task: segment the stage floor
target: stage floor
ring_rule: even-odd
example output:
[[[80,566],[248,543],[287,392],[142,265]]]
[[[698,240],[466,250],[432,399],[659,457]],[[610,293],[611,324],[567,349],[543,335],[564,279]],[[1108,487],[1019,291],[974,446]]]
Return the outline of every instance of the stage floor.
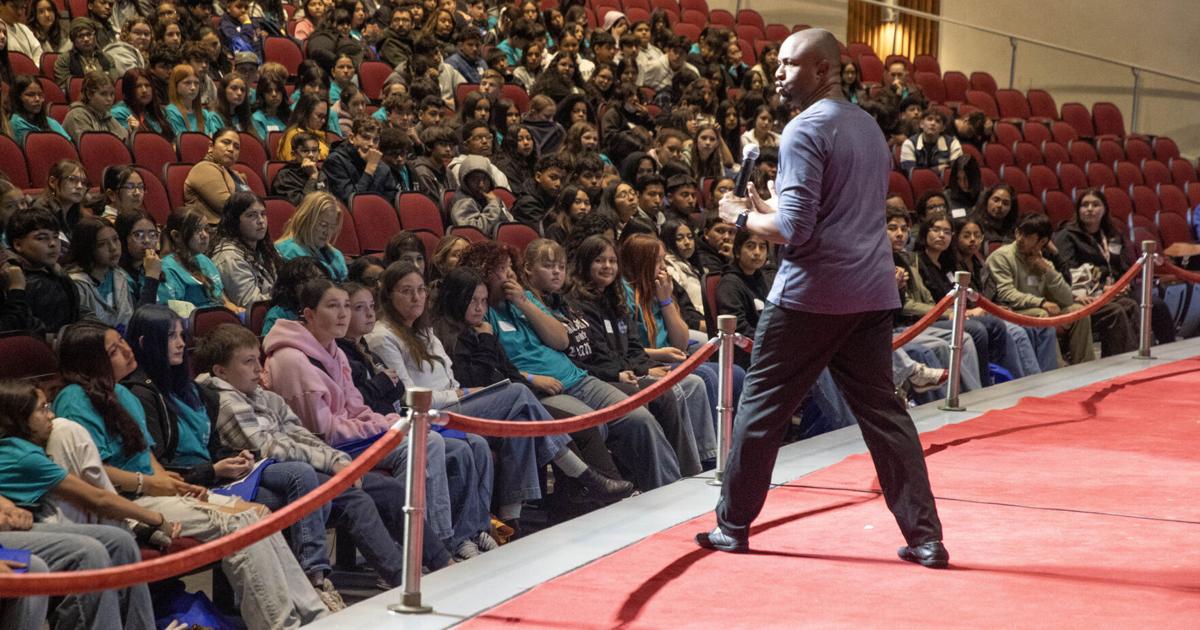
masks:
[[[467,625],[535,625],[545,627],[763,626],[764,617],[734,617],[736,606],[706,606],[704,596],[690,604],[690,617],[662,617],[657,608],[673,603],[661,579],[664,568],[682,569],[668,576],[680,588],[699,575],[699,564],[715,566],[706,583],[718,595],[722,565],[740,583],[758,574],[753,592],[765,592],[762,604],[779,601],[803,603],[804,617],[787,614],[776,620],[809,625],[868,625],[887,602],[874,597],[853,600],[864,605],[826,607],[796,582],[801,576],[837,575],[848,566],[857,572],[845,580],[909,590],[905,602],[922,601],[910,589],[930,588],[955,593],[954,571],[936,572],[897,561],[893,551],[902,541],[881,500],[871,495],[869,463],[864,456],[832,466],[866,450],[854,426],[783,448],[773,480],[787,486],[773,491],[762,520],[797,521],[788,514],[834,506],[836,510],[799,523],[807,528],[823,521],[846,530],[823,546],[805,538],[817,531],[772,528],[751,538],[752,547],[775,551],[757,559],[762,566],[744,565],[741,558],[707,555],[690,547],[688,527],[661,533],[694,518],[709,526],[717,491],[705,477],[690,478],[559,525],[423,579],[424,602],[435,607],[433,615],[405,616],[389,613],[386,605],[398,601],[398,590],[373,597],[309,627],[342,628],[365,624],[390,627],[441,628],[463,623],[529,590],[528,594]],[[951,458],[941,450],[1006,431],[1003,427],[1028,426],[1024,438],[1069,424],[1037,421],[1039,414],[1077,418],[1096,394],[1086,386],[1143,370],[1167,375],[1200,369],[1200,362],[1165,363],[1200,355],[1200,339],[1155,348],[1156,361],[1140,361],[1126,355],[1077,366],[963,395],[966,412],[944,412],[929,404],[912,411],[922,434],[975,419],[988,411],[1012,407],[1023,397],[1045,397],[1084,388],[1050,402],[1029,401],[1020,408],[1032,414],[990,428],[997,415],[940,432],[933,441],[939,452],[930,459],[931,474],[945,525],[953,563],[991,575],[957,594],[969,601],[1000,592],[1000,603],[1035,611],[1032,617],[1011,617],[997,610],[964,625],[1036,625],[1036,621],[1064,626],[1036,615],[1040,601],[1056,593],[1069,599],[1081,580],[1106,601],[1125,591],[1166,618],[1147,613],[1149,625],[1172,625],[1171,620],[1200,618],[1200,590],[1195,567],[1143,566],[1163,557],[1163,537],[1183,546],[1200,531],[1194,495],[1168,482],[1138,494],[1140,480],[1089,478],[1072,470],[1070,452],[1058,453],[1054,469],[1038,469],[1044,456],[996,439],[992,460],[1012,455],[1012,482],[976,481],[967,455]],[[631,569],[626,582],[580,577],[631,552],[643,568]],[[995,529],[995,545],[980,540],[987,522],[1029,522],[1044,540],[1012,539],[1004,528]],[[554,585],[578,583],[556,598],[560,611],[546,617],[547,608],[520,611],[522,602],[550,596],[550,589],[538,586],[559,576]],[[1118,510],[1104,498],[1115,483],[1123,496],[1148,496],[1153,504],[1138,511]],[[874,624],[956,625],[954,618],[883,615]],[[1012,566],[1020,566],[1025,578],[1050,581],[1022,606],[1021,587],[1014,586]],[[1132,409],[1155,419],[1171,405],[1161,398],[1133,401]],[[1030,552],[1075,563],[1076,573],[1031,565]],[[610,596],[588,605],[588,583]],[[1148,588],[1140,577],[1163,575],[1159,589]],[[1095,387],[1110,401],[1120,400],[1124,392]],[[1096,625],[1096,619],[1083,614],[1067,625]],[[1143,529],[1136,531],[1116,527],[1131,521]],[[1172,471],[1156,467],[1150,473],[1168,477]],[[1114,577],[1091,581],[1096,570]],[[1106,563],[1109,557],[1123,558],[1126,565]],[[781,571],[794,571],[796,578],[782,579]],[[1178,591],[1179,578],[1192,587]],[[1036,494],[1022,490],[1038,483]],[[950,613],[938,597],[941,614]],[[606,558],[636,543],[634,549]],[[847,617],[844,608],[861,609]],[[866,522],[872,535],[862,537]]]

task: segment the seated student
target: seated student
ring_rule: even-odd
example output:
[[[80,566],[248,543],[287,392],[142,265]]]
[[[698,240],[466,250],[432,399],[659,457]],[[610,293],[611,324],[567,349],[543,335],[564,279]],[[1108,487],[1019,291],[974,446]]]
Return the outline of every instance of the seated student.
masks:
[[[303,256],[315,258],[333,280],[340,282],[347,278],[347,268],[344,254],[333,245],[333,241],[341,231],[343,218],[341,208],[336,199],[328,192],[319,191],[306,195],[294,214],[285,225],[282,236],[274,245],[284,261]]]
[[[416,233],[406,230],[402,230],[391,237],[386,245],[382,260],[385,268],[396,262],[405,262],[413,265],[424,275],[427,269],[427,254],[423,240]]]
[[[989,256],[996,246],[1012,243],[1014,239],[1014,233],[1020,214],[1017,195],[1011,186],[1001,183],[985,189],[968,216],[983,229],[983,243],[982,250]]]
[[[221,77],[217,83],[217,93],[215,101],[209,103],[208,112],[217,118],[221,127],[231,127],[240,132],[253,133],[253,126],[251,106],[248,86],[243,78],[238,74],[231,72]]]
[[[991,300],[994,296],[994,288],[989,281],[986,261],[980,250],[983,242],[983,230],[974,219],[968,217],[954,220],[952,237],[955,265],[955,271],[965,271],[971,274],[970,287]],[[1020,366],[1019,372],[1029,375],[1052,370],[1059,367],[1059,351],[1055,329],[1048,327],[1023,327],[1005,322],[1010,338],[1017,342],[1017,362]],[[1025,334],[1027,343],[1033,347],[1027,347],[1020,337],[1021,331]]]
[[[157,225],[149,215],[140,211],[122,211],[115,219],[114,226],[120,239],[122,251],[119,266],[127,274],[130,286],[136,296],[139,304],[153,303],[157,301],[157,292],[162,273],[161,262],[157,251],[160,245],[160,233]]]
[[[1124,236],[1110,221],[1107,198],[1099,188],[1076,191],[1075,218],[1068,222],[1056,233],[1054,240],[1058,256],[1073,275],[1084,275],[1081,268],[1090,265],[1100,273],[1089,274],[1093,280],[1080,287],[1073,281],[1073,289],[1087,293],[1081,297],[1095,297],[1129,269],[1129,261],[1124,255],[1127,249]],[[1156,343],[1169,343],[1175,340],[1176,334],[1174,322],[1164,301],[1154,292],[1152,300],[1151,326]],[[1127,294],[1117,296],[1110,304],[1123,309],[1132,328],[1138,320],[1138,303]],[[1095,326],[1101,330],[1116,326],[1121,316],[1113,314],[1110,308],[1102,307],[1095,315]],[[1105,356],[1116,353],[1114,348],[1110,351],[1111,344],[1102,348]],[[1138,342],[1134,331],[1133,344]],[[1102,344],[1106,335],[1101,332]]]
[[[12,251],[17,257],[11,262],[21,268],[26,284],[25,295],[30,313],[31,331],[41,334],[55,334],[64,326],[80,319],[79,297],[72,281],[59,267],[60,249],[59,224],[47,210],[33,208],[15,213],[8,221],[6,235]]]
[[[917,253],[919,277],[923,280],[933,302],[939,301],[953,289],[956,266],[956,255],[952,245],[955,235],[953,225],[944,210],[934,210],[929,213],[919,229],[915,242]],[[966,316],[974,323],[982,324],[988,331],[988,344],[1003,343],[1005,347],[1002,357],[989,357],[989,360],[995,360],[1015,378],[1041,372],[1029,336],[1023,328],[1008,323],[984,312],[982,308],[968,308]],[[981,345],[976,341],[977,350]]]
[[[569,184],[563,187],[551,211],[542,220],[542,232],[546,238],[554,241],[562,245],[578,220],[592,211],[591,201],[586,191],[581,187],[574,184]]]
[[[354,120],[361,116],[373,117],[366,110],[369,100],[367,96],[353,83],[349,83],[344,88],[340,88],[340,93],[336,101],[329,99],[334,103],[331,114],[337,117],[339,127],[337,133],[344,138],[348,138],[354,129]],[[353,67],[345,55],[340,55],[338,59],[338,68],[349,65],[349,80],[355,77]],[[335,82],[332,86],[336,87],[340,84]],[[381,128],[385,122],[380,121]],[[346,73],[346,70],[339,70]]]
[[[259,382],[262,370],[259,341],[253,333],[239,325],[223,324],[201,339],[197,348],[198,385],[210,408],[215,410],[214,428],[223,443],[232,449],[256,452],[259,456],[314,471],[305,487],[320,485],[349,465],[350,456],[329,446],[302,426],[300,420],[279,395],[262,388]],[[389,586],[398,586],[402,582],[403,561],[400,551],[403,495],[403,483],[385,474],[369,472],[355,485],[336,496],[331,503],[331,515],[346,526],[355,546]],[[297,550],[303,567],[305,560],[319,560],[322,575],[329,570],[323,539],[325,526],[323,522],[308,533],[319,533],[321,540],[312,540],[311,550],[322,550],[320,554]],[[268,487],[271,480],[264,471],[265,494],[260,490],[259,499],[268,505],[282,498],[278,490]],[[297,532],[293,531],[293,542],[300,538]]]
[[[324,130],[327,125],[329,114],[328,104],[318,96],[304,93],[295,104],[288,121],[288,125],[279,141],[278,151],[280,160],[290,161],[294,159],[291,139],[296,133],[305,132],[317,139],[320,147],[319,161],[325,159],[329,153],[329,147]]]
[[[555,101],[546,95],[538,95],[531,98],[528,112],[524,116],[522,122],[532,133],[540,156],[556,155],[565,139],[566,133],[562,126],[553,119],[558,109]],[[611,128],[605,125],[606,130]]]
[[[637,176],[635,182],[635,191],[637,195],[638,210],[633,217],[644,221],[651,225],[658,225],[665,220],[663,213],[663,202],[665,195],[666,180],[656,172],[649,173]],[[643,160],[654,163],[652,158],[645,156]],[[643,170],[639,166],[638,171]]]
[[[674,175],[668,179],[665,188],[667,203],[662,215],[665,218],[677,218],[684,221],[692,222],[694,213],[698,212],[697,201],[697,188],[695,180],[690,175]]]
[[[168,103],[165,109],[165,114],[173,136],[177,137],[186,132],[199,132],[212,136],[222,125],[216,115],[203,108],[201,95],[202,83],[193,66],[187,63],[180,63],[171,70],[168,86]]]
[[[540,231],[543,220],[557,200],[565,179],[570,169],[570,164],[565,156],[541,154],[533,171],[532,191],[523,194],[515,201],[512,213],[516,220]]]
[[[59,238],[63,247],[63,254],[69,253],[70,241],[74,226],[84,215],[83,201],[88,187],[87,173],[79,161],[68,159],[57,160],[49,172],[44,192],[32,200],[31,208],[41,209],[50,213],[56,220]]]
[[[434,329],[452,363],[454,378],[464,387],[484,387],[506,377],[513,383],[526,383],[528,378],[511,363],[485,319],[487,308],[487,286],[473,269],[455,268],[448,273],[438,291],[433,309]],[[604,437],[597,427],[571,433],[572,442],[580,450],[582,461],[578,461],[565,448],[553,457],[566,478],[574,481],[568,487],[579,496],[606,503],[628,496],[635,490],[633,484],[622,479],[604,444]]]
[[[281,396],[307,429],[335,448],[351,442],[369,440],[387,431],[402,418],[395,413],[381,414],[367,407],[352,380],[347,359],[335,342],[347,333],[349,306],[346,291],[324,278],[309,281],[299,288],[300,321],[278,320],[264,340],[266,360],[263,382],[266,388]],[[487,507],[490,502],[490,470],[478,471],[474,464],[480,460],[470,455],[460,457],[461,450],[448,451],[447,443],[438,433],[431,431],[428,436],[426,479],[428,540],[423,551],[424,563],[432,568],[440,568],[451,562],[451,551],[468,553],[491,527]],[[403,445],[376,466],[397,478],[404,478],[408,450]],[[452,495],[447,474],[448,459],[462,472],[458,492]],[[452,514],[452,496],[461,510]]]
[[[269,141],[270,133],[284,131],[291,116],[291,106],[286,97],[285,84],[278,78],[268,74],[261,74],[254,92],[254,110],[251,117],[256,135],[265,142]]]
[[[154,305],[137,309],[125,335],[138,367],[121,382],[137,397],[145,411],[147,428],[153,441],[152,452],[165,468],[181,476],[185,482],[208,487],[229,483],[245,476],[255,465],[255,455],[247,449],[224,446],[212,418],[216,411],[216,401],[205,401],[190,376],[191,370],[184,352],[183,320],[165,306]],[[345,604],[325,576],[331,570],[325,546],[325,521],[329,515],[327,507],[312,512],[289,528],[290,542],[302,569],[328,608],[332,611],[343,609]],[[320,485],[311,466],[306,463],[283,460],[266,466],[260,478],[256,500],[274,510],[300,498]]]
[[[299,132],[291,137],[293,160],[284,165],[277,173],[271,184],[272,194],[286,198],[294,206],[298,206],[307,194],[317,191],[324,191],[330,187],[324,170],[317,166],[320,153],[320,140],[307,132]]]
[[[895,255],[899,265],[909,271],[909,281],[904,297],[902,312],[912,318],[918,318],[933,308],[936,302],[927,282],[938,287],[938,293],[945,294],[949,292],[952,284],[946,275],[951,264],[947,253],[952,227],[948,217],[943,211],[934,211],[929,214],[918,230],[916,241],[917,252],[911,253],[905,251]],[[972,337],[981,361],[1005,366],[1010,345],[1006,330],[1000,320],[992,317],[969,317],[966,323],[966,331]],[[949,329],[952,325],[953,313],[948,311],[941,321],[934,323],[936,327]],[[986,363],[980,363],[984,386],[991,384],[992,380]]]
[[[562,256],[561,248],[549,247],[542,241],[535,241],[526,251],[526,265],[531,284],[542,289],[543,303],[557,303],[554,312],[575,334],[568,352],[574,362],[595,376],[631,395],[669,372],[669,368],[649,358],[638,340],[630,335],[632,327],[619,279],[615,245],[606,236],[594,235],[585,238],[573,252],[570,261],[570,292],[564,301],[545,290],[562,281],[552,273],[547,254]],[[681,471],[685,475],[698,474],[716,455],[715,426],[703,379],[691,373],[670,390],[649,403],[648,407],[659,421],[674,447]]]
[[[457,51],[444,60],[461,75],[466,83],[476,84],[480,83],[483,73],[487,68],[486,62],[480,57],[481,38],[479,30],[471,28],[464,28],[459,30],[456,40],[457,46]]]
[[[473,156],[481,158],[485,161],[487,170],[493,181],[495,187],[510,189],[510,184],[505,173],[494,164],[492,160],[494,146],[495,142],[494,133],[485,115],[481,113],[482,119],[467,119],[460,128],[461,148],[459,155],[453,158],[448,165],[448,185],[452,188],[461,187],[465,173],[462,166],[463,161]],[[487,102],[487,98],[483,98],[478,102],[483,103]]]
[[[131,165],[119,166],[114,165],[105,168],[101,185],[101,191],[108,199],[100,218],[112,224],[122,212],[144,212],[145,184],[140,173]]]
[[[494,161],[495,166],[503,172],[507,178],[514,194],[520,196],[534,191],[533,176],[539,156],[533,137],[529,129],[522,124],[516,124],[505,128],[504,138],[501,142],[499,151]]]
[[[928,108],[921,116],[919,126],[920,132],[906,139],[901,147],[900,162],[901,169],[910,174],[915,168],[934,169],[940,174],[955,160],[962,155],[962,148],[956,137],[945,133],[946,122],[945,115],[937,108]]]
[[[323,168],[330,192],[345,204],[349,204],[351,195],[374,193],[387,198],[395,193],[396,185],[389,166],[382,162],[382,154],[378,147],[381,123],[363,114],[354,120],[354,130],[345,141],[339,143],[330,151]]]
[[[78,142],[83,133],[101,131],[110,133],[124,141],[129,134],[128,130],[111,115],[115,94],[112,80],[104,72],[89,72],[84,78],[79,100],[72,104],[63,121],[63,126],[74,141]]]
[[[427,154],[413,160],[411,165],[415,177],[417,189],[431,199],[439,209],[443,207],[445,193],[449,188],[447,167],[455,153],[458,142],[456,133],[448,127],[436,125],[420,130],[420,141]]]
[[[987,259],[987,267],[995,289],[997,302],[1019,313],[1035,317],[1046,317],[1077,311],[1083,307],[1075,299],[1071,286],[1042,254],[1052,235],[1052,227],[1048,218],[1041,214],[1030,214],[1020,218],[1016,228],[1016,241],[994,251]],[[1069,350],[1068,362],[1073,365],[1095,359],[1092,342],[1091,317],[1085,317],[1066,327]]]
[[[348,282],[361,284],[372,291],[376,290],[378,285],[379,279],[386,267],[382,262],[375,258],[368,256],[363,256],[354,260],[348,267]]]
[[[68,435],[55,446],[53,436],[48,450],[57,461],[93,485],[135,495],[137,505],[161,512],[168,520],[181,523],[180,535],[211,540],[257,521],[264,508],[238,501],[228,508],[205,502],[205,489],[180,481],[168,473],[149,450],[153,442],[145,423],[145,412],[139,400],[120,382],[138,366],[129,347],[115,330],[95,322],[83,322],[67,327],[59,346],[59,360],[66,386],[54,400],[55,413],[79,425],[66,427]],[[234,586],[243,621],[251,628],[296,627],[327,614],[328,610],[306,579],[282,536],[277,533],[224,558],[222,567]],[[78,438],[81,426],[87,435]]]
[[[150,72],[140,67],[135,67],[125,72],[121,79],[122,90],[124,101],[115,104],[109,112],[117,122],[127,129],[127,135],[131,137],[139,131],[159,134],[170,140],[174,140],[174,134],[167,119],[158,93],[154,88]]]
[[[43,88],[37,78],[27,75],[18,75],[13,78],[13,83],[9,90],[9,99],[8,109],[11,113],[8,123],[11,130],[11,136],[18,145],[22,145],[27,135],[32,132],[51,131],[58,133],[70,141],[71,137],[55,119],[49,117],[46,112],[48,108],[45,99]]]
[[[277,279],[271,291],[270,307],[265,316],[262,330],[258,333],[264,337],[278,320],[283,319],[295,321],[299,319],[300,308],[299,301],[299,289],[309,280],[321,278],[330,279],[327,271],[316,259],[309,257],[301,257],[283,262],[279,269]]]
[[[704,293],[704,282],[705,270],[698,265],[696,238],[690,223],[671,218],[666,220],[660,228],[659,235],[667,253],[665,261],[665,269],[679,290],[673,291],[673,298],[682,305],[681,299],[686,299],[690,308],[701,317],[695,322],[690,321],[686,309],[683,315],[690,330],[706,331]]]
[[[139,296],[135,294],[129,278],[119,265],[122,251],[119,234],[112,225],[105,221],[92,217],[86,217],[76,225],[74,244],[68,259],[68,272],[77,290],[81,317],[96,319],[110,326],[123,330],[133,314]]]
[[[59,56],[53,66],[55,82],[64,92],[68,91],[70,79],[74,77],[83,77],[89,72],[98,71],[110,76],[110,81],[115,78],[112,61],[103,52],[97,40],[97,23],[87,17],[77,17],[70,21],[69,36],[72,46],[70,51]]]
[[[224,4],[224,14],[219,22],[218,29],[221,43],[225,49],[240,51],[252,51],[261,59],[263,52],[263,44],[260,34],[265,28],[260,18],[253,17],[250,8],[250,3],[246,0],[231,0]]]
[[[462,184],[452,200],[449,213],[451,225],[475,227],[485,234],[493,236],[501,223],[513,221],[513,217],[493,190],[496,186],[491,174],[492,166],[486,158],[476,155],[466,157],[459,167],[462,178]]]
[[[503,246],[490,240],[471,244],[460,260],[460,265],[478,272],[488,284],[489,296],[488,322],[513,364],[527,374],[527,379],[536,390],[553,398],[542,401],[545,407],[570,415],[579,415],[617,403],[627,397],[617,389],[591,376],[573,364],[564,353],[569,341],[566,327],[556,319],[522,287],[513,268],[513,254]],[[644,407],[639,407],[625,416],[606,424],[607,438],[615,459],[632,474],[635,484],[643,491],[671,483],[680,478],[678,462],[660,426]]]
[[[379,148],[382,155],[382,162],[388,166],[392,173],[395,189],[386,193],[389,197],[399,192],[419,192],[419,187],[415,173],[409,164],[409,156],[413,153],[414,143],[403,130],[389,127],[385,127],[380,131]]]
[[[161,260],[163,277],[159,285],[158,298],[159,303],[166,304],[172,301],[188,302],[196,308],[223,306],[237,312],[244,310],[225,298],[223,284],[220,273],[215,264],[204,252],[208,251],[210,228],[199,213],[186,208],[183,212],[171,214],[168,219],[165,230],[166,241],[171,245],[171,252]]]
[[[252,192],[239,192],[232,193],[225,204],[221,222],[217,227],[216,243],[212,248],[212,260],[219,272],[225,293],[234,305],[247,309],[257,302],[269,300],[279,269],[283,262],[268,234],[268,221],[264,206]]]
[[[632,184],[617,180],[604,188],[600,195],[600,199],[595,209],[597,213],[604,214],[612,218],[616,224],[618,233],[637,213],[639,209],[637,203],[637,193]]]
[[[46,522],[41,518],[53,510],[52,502],[68,502],[87,512],[114,521],[129,519],[170,539],[179,536],[180,526],[155,510],[146,509],[109,490],[95,487],[52,461],[45,450],[53,432],[54,415],[44,391],[29,381],[0,380],[0,473],[0,543],[6,547],[31,551],[29,572],[89,570],[136,563],[141,559],[136,541],[126,528],[109,524],[59,522]],[[153,628],[154,614],[147,585],[140,582],[124,589],[68,594],[57,599],[47,619],[48,597],[25,597],[8,601],[1,616],[7,628],[41,628],[48,619],[53,629],[92,628]]]
[[[427,269],[426,274],[436,282],[458,266],[459,260],[471,242],[461,235],[447,234],[440,239],[436,246],[430,261],[432,263]]]
[[[909,240],[909,215],[907,211],[894,207],[890,207],[885,210],[886,222],[885,229],[892,248],[895,268],[895,277],[902,305],[910,303],[908,312],[903,308],[895,312],[894,319],[897,330],[901,330],[929,310],[930,301],[913,299],[917,293],[927,294],[924,284],[918,289],[913,278],[911,255],[904,249]],[[980,357],[973,340],[973,336],[968,334],[963,337],[961,369],[963,391],[969,391],[983,387],[981,368],[986,369],[986,357]],[[934,339],[939,343],[952,341],[951,329],[943,324],[931,326],[918,335],[917,341],[928,347]],[[987,332],[983,331],[983,337],[987,339]]]
[[[103,53],[113,62],[112,74],[116,77],[121,77],[130,69],[147,67],[150,53],[150,47],[153,41],[153,26],[148,19],[138,14],[136,9],[131,6],[130,11],[124,19],[114,17],[115,23],[123,22],[120,27],[119,39],[115,40],[102,48]]]
[[[204,159],[191,168],[184,183],[184,204],[195,208],[201,212],[208,224],[214,225],[220,222],[225,203],[234,192],[241,191],[250,191],[249,187],[241,175],[233,169],[240,156],[241,141],[239,131],[230,127],[224,127],[213,135],[213,141]]]

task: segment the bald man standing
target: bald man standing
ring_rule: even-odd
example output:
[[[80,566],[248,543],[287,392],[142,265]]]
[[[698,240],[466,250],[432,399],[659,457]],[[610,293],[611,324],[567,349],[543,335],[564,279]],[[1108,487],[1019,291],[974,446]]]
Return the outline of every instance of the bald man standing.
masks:
[[[746,199],[727,194],[720,204],[721,217],[741,229],[781,245],[780,266],[757,328],[751,365],[745,380],[717,513],[718,528],[695,536],[700,547],[736,553],[749,551],[750,526],[765,502],[776,457],[790,419],[823,368],[828,367],[854,413],[875,465],[880,485],[907,543],[898,552],[902,559],[938,569],[949,564],[919,437],[904,403],[893,390],[891,360],[892,312],[900,306],[891,254],[882,226],[891,158],[883,135],[870,115],[845,99],[840,88],[840,55],[836,40],[827,30],[811,29],[792,34],[781,47],[775,87],[785,103],[802,111],[782,132],[775,208],[763,201],[751,187]]]

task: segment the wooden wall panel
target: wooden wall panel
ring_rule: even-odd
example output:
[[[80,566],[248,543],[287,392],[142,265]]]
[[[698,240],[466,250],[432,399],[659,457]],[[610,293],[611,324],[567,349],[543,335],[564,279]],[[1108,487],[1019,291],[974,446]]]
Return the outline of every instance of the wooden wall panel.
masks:
[[[937,55],[939,26],[937,22],[916,16],[896,12],[896,22],[886,23],[882,21],[886,8],[854,0],[848,2],[847,42],[863,42],[869,44],[881,59],[886,59],[888,55],[897,54],[913,59],[918,54]],[[897,6],[940,15],[940,0],[897,0]]]

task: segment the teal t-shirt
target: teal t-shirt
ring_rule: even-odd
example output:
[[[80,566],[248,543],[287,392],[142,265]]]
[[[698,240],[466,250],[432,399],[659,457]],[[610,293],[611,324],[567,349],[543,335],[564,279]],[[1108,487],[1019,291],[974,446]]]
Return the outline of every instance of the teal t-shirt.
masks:
[[[260,110],[255,110],[251,116],[252,122],[258,135],[266,141],[270,132],[282,132],[286,127],[286,123],[280,118],[273,116],[269,116]]]
[[[36,508],[45,496],[62,482],[67,475],[67,471],[51,460],[42,448],[24,439],[14,437],[0,438],[0,494],[20,507]]]
[[[140,402],[132,392],[122,385],[116,384],[115,389],[117,400],[131,416],[142,432],[147,448],[128,456],[122,450],[123,443],[119,435],[109,435],[105,422],[79,385],[72,384],[64,388],[55,399],[53,406],[56,415],[77,422],[89,431],[97,447],[101,460],[106,464],[130,472],[140,472],[148,475],[154,473],[151,463],[150,448],[154,442],[146,427],[145,412]]]
[[[323,247],[319,250],[313,250],[289,238],[276,242],[276,248],[281,257],[285,260],[308,256],[316,259],[325,269],[335,282],[345,282],[348,277],[348,270],[344,256],[337,248],[330,245]]]
[[[282,319],[295,321],[299,319],[298,315],[290,310],[278,305],[270,307],[265,316],[262,329],[260,335],[265,337],[273,327],[277,321]]]
[[[569,389],[587,377],[587,373],[574,364],[565,354],[544,344],[522,311],[506,301],[499,307],[489,307],[486,318],[509,358],[518,369],[536,375],[552,377],[560,381],[565,389]],[[525,295],[542,311],[550,314],[548,309],[528,290]]]
[[[190,302],[198,308],[223,305],[223,286],[219,271],[210,258],[202,254],[195,256],[195,261],[204,276],[210,281],[211,293],[184,267],[175,254],[170,254],[162,259],[162,276],[158,290],[158,302],[165,304],[169,300],[176,300]]]
[[[178,442],[172,463],[187,466],[195,466],[212,461],[207,447],[210,437],[212,424],[202,403],[199,407],[192,407],[187,402],[173,394],[169,394],[168,399],[176,416],[178,432]]]
[[[664,348],[670,345],[668,334],[659,303],[654,299],[651,308],[651,314],[656,330],[654,345],[649,344],[648,331],[641,309],[636,306],[633,287],[627,281],[621,280],[625,291],[626,304],[630,306],[631,318],[639,335],[639,341],[645,347]]]
[[[220,116],[207,110],[200,110],[199,115],[195,110],[186,116],[176,105],[172,103],[166,107],[165,114],[168,122],[177,138],[184,132],[200,132],[211,137],[222,127],[222,121]]]
[[[129,127],[128,121],[134,115],[131,109],[125,102],[119,102],[110,109],[110,115],[119,123],[128,130]],[[162,134],[163,130],[157,121],[146,117],[143,122],[151,131]]]

